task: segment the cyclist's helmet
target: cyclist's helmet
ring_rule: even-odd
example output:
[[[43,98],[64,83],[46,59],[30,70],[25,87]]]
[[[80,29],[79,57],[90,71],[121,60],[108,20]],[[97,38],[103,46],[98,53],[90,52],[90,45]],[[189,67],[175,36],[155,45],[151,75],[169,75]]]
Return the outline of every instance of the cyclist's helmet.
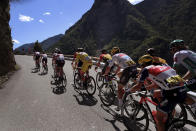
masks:
[[[58,53],[58,50],[60,49],[56,48],[55,47],[54,53]]]
[[[111,55],[113,55],[117,53],[120,53],[120,51],[119,47],[113,47],[111,51]]]
[[[106,49],[102,49],[101,52],[103,54],[107,54],[107,50]]]
[[[77,48],[77,52],[83,52],[85,50],[82,48]]]
[[[153,62],[153,57],[149,55],[145,55],[141,57],[140,57],[138,61],[138,63],[142,66],[147,66],[152,64]]]
[[[175,39],[177,40],[173,40],[170,44],[170,47],[169,45],[170,50],[175,49],[173,48],[180,50],[185,48],[185,46],[184,41],[180,39]]]
[[[155,52],[155,49],[154,48],[151,48],[147,49],[146,53],[152,56],[154,56]]]

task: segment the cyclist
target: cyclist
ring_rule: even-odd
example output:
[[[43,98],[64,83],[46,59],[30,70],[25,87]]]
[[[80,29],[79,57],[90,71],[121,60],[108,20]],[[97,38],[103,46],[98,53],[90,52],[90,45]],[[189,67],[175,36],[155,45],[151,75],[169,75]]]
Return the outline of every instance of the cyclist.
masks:
[[[42,65],[43,67],[47,67],[47,55],[43,50],[42,57]]]
[[[77,48],[77,50],[74,54],[74,56],[71,64],[74,69],[73,65],[75,65],[73,63],[75,62],[77,54],[80,52],[83,52],[85,50],[82,48]],[[77,66],[79,68],[81,68],[82,64],[83,64],[81,60],[79,60]]]
[[[141,65],[142,69],[141,73],[139,77],[139,81],[131,88],[131,92],[136,92],[134,91],[140,90],[143,85],[145,80],[148,78],[161,88],[162,99],[157,107],[157,125],[158,131],[165,131],[165,126],[164,126],[167,119],[167,114],[173,111],[174,108],[177,103],[181,103],[185,101],[187,95],[186,94],[186,89],[184,86],[184,80],[178,75],[174,69],[169,66],[165,65],[153,65],[153,57],[149,55],[143,55],[138,61],[138,63]]]
[[[161,58],[156,56],[155,54],[156,52],[154,48],[149,48],[149,50],[148,48],[146,52],[147,54],[148,55],[149,55],[153,57],[153,63],[154,65],[158,65],[163,64],[168,65],[166,61],[167,60],[165,60]]]
[[[173,66],[175,70],[179,65],[180,65],[184,66],[188,71],[186,73],[183,77],[183,79],[188,80],[186,83],[186,86],[191,90],[196,90],[196,53],[190,50],[188,50],[188,48],[185,44],[183,40],[177,39],[173,41],[170,44],[170,52],[175,55],[173,57],[174,61]]]
[[[86,72],[87,74],[92,65],[92,59],[91,58],[86,52],[82,51],[82,52],[77,53],[75,63],[75,67],[77,67],[79,63],[80,60],[82,62],[81,69],[79,71],[81,78],[83,82],[83,87],[87,86],[87,82],[85,82],[85,78],[84,75]]]
[[[98,63],[96,65],[95,69],[96,71],[99,66],[100,68],[100,62],[103,62],[105,64],[102,70],[102,74],[104,74],[109,63],[108,61],[112,59],[111,55],[106,52],[108,51],[104,49],[100,52],[103,54],[100,55]]]
[[[38,68],[40,67],[40,57],[41,59],[40,55],[41,57],[40,52],[36,51],[34,54],[35,65],[37,69]]]
[[[118,70],[117,68],[115,75],[116,73],[120,79],[120,81],[118,83],[118,105],[116,109],[118,112],[121,108],[123,103],[122,99],[124,92],[123,88],[128,82],[130,78],[136,78],[137,73],[137,69],[136,64],[129,56],[124,53],[120,53],[120,51],[119,47],[113,47],[111,51],[112,58],[113,59],[109,61],[109,64],[105,72],[105,76],[106,74],[107,76],[110,71],[111,67],[115,64],[118,66]]]
[[[60,48],[57,52],[56,63],[56,68],[57,66],[56,70],[57,68],[57,74],[61,81],[63,79],[63,75],[64,73],[63,68],[65,63],[64,56],[61,51]]]

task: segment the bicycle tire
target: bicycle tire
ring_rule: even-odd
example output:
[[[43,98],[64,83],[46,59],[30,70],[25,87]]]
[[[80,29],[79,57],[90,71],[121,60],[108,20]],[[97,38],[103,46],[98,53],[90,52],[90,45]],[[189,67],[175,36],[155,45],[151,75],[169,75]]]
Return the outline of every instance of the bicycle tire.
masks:
[[[169,125],[171,126],[168,126],[167,131],[192,131],[190,130],[194,131],[192,130],[196,129],[196,123],[195,122],[188,120],[183,121],[185,120],[176,120],[174,121]]]
[[[135,109],[133,109],[134,111],[132,117],[134,121],[135,119],[136,125],[136,127],[138,123],[139,125],[138,125],[141,131],[147,131],[149,126],[149,120],[148,113],[146,109],[143,105],[136,101],[135,100],[136,107],[135,105]],[[139,123],[140,121],[144,120],[145,121],[142,125],[142,123]],[[139,115],[140,115],[143,114],[142,117],[138,116]],[[142,126],[144,126],[143,130],[142,128],[141,130]]]
[[[102,84],[101,88],[100,86],[99,95],[100,99],[104,106],[111,106],[113,103],[114,105],[115,97],[116,96],[113,88],[112,85],[107,84],[109,83],[105,83],[103,84]]]
[[[80,75],[79,73],[75,73],[74,78],[74,85],[76,88],[80,88],[81,84],[81,80]],[[80,82],[80,83],[79,84],[79,82]]]
[[[86,90],[89,95],[94,95],[96,91],[96,83],[93,77],[91,76],[89,76],[87,80],[87,85]],[[88,89],[93,89],[92,92]]]
[[[99,90],[101,86],[104,82],[104,77],[103,77],[101,72],[98,72],[96,76],[96,83]],[[101,77],[101,78],[100,79],[100,77]]]
[[[181,111],[179,115],[177,116],[175,116],[175,114],[173,119],[180,119],[186,121],[188,119],[187,116],[187,112],[184,105],[179,103],[180,104],[176,104],[180,106],[179,107],[181,108]]]

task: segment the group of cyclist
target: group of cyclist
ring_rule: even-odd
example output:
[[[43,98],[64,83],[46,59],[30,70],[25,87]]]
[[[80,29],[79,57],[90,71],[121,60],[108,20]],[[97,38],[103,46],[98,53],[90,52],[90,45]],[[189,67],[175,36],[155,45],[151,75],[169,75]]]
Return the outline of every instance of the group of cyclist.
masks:
[[[35,60],[35,66],[36,68],[40,68],[40,64],[42,61],[42,65],[43,67],[47,66],[47,55],[43,50],[42,55],[39,51],[35,51],[33,57],[34,62]]]
[[[185,103],[191,106],[195,112],[196,104],[193,99],[187,96],[187,91],[192,90],[196,90],[196,53],[188,49],[183,40],[178,39],[170,42],[170,51],[174,56],[174,62],[173,67],[170,67],[165,60],[159,57],[155,56],[155,49],[151,48],[147,50],[146,54],[139,58],[138,62],[139,68],[135,62],[125,53],[121,53],[119,47],[113,47],[111,51],[112,57],[103,57],[109,55],[103,51],[99,59],[102,60],[103,58],[107,59],[106,66],[102,71],[103,75],[108,75],[112,66],[115,64],[118,68],[115,74],[119,76],[118,87],[118,105],[116,110],[120,110],[123,103],[122,98],[125,91],[124,91],[123,87],[126,85],[130,78],[135,82],[134,86],[129,90],[132,92],[138,91],[145,87],[145,89],[150,90],[159,89],[154,93],[154,97],[156,97],[159,102],[157,109],[156,120],[157,118],[157,125],[158,131],[165,131],[165,123],[168,117],[168,113],[172,112],[175,107],[177,103]],[[176,73],[176,69],[180,64],[188,70],[186,74],[182,77]],[[100,61],[96,66],[99,66]]]
[[[120,51],[119,47],[113,47],[111,51],[111,56],[106,50],[102,50],[102,54],[100,55],[98,63],[96,64],[95,71],[100,66],[102,61],[105,64],[102,70],[102,75],[107,76],[115,65],[117,68],[114,74],[119,77],[118,86],[118,105],[116,109],[118,112],[123,105],[122,97],[125,92],[123,88],[124,88],[131,78],[135,84],[130,90],[130,92],[138,91],[144,88],[144,86],[146,90],[151,90],[160,89],[155,91],[154,92],[154,96],[159,102],[156,115],[157,119],[157,125],[158,131],[165,131],[164,122],[166,122],[168,113],[172,112],[175,107],[177,103],[186,103],[190,105],[195,111],[196,105],[193,99],[187,96],[187,91],[192,90],[196,90],[196,53],[188,49],[183,40],[178,39],[170,42],[170,51],[173,55],[174,62],[173,67],[170,67],[165,60],[155,55],[155,48],[149,48],[146,52],[146,54],[140,57],[137,64],[131,57],[124,53]],[[88,72],[92,65],[92,58],[85,52],[83,48],[78,48],[74,55],[73,59],[72,64],[73,69],[78,69],[83,82],[82,87],[88,86],[85,80],[84,74]],[[59,77],[63,76],[63,67],[65,63],[64,56],[60,50],[56,48],[53,55],[52,60],[53,67]],[[182,77],[176,73],[176,70],[180,64],[188,70],[186,74]],[[40,60],[41,56],[39,52],[35,52],[35,60],[36,66]],[[44,52],[42,56],[43,57],[42,62],[47,63],[47,56]]]

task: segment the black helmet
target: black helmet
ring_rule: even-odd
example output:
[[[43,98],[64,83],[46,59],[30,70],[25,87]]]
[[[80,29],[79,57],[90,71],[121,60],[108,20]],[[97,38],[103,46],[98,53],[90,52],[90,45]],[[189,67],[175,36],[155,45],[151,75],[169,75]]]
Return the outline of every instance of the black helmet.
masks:
[[[107,50],[106,49],[102,49],[101,52],[103,54],[107,54]]]
[[[174,48],[181,49],[185,48],[185,46],[184,41],[180,39],[175,39],[177,40],[173,40],[170,44],[169,49],[170,47],[170,50]]]
[[[85,50],[82,48],[77,48],[77,52],[83,52]]]
[[[154,56],[155,52],[155,49],[154,48],[151,48],[147,49],[146,53],[152,56]]]

